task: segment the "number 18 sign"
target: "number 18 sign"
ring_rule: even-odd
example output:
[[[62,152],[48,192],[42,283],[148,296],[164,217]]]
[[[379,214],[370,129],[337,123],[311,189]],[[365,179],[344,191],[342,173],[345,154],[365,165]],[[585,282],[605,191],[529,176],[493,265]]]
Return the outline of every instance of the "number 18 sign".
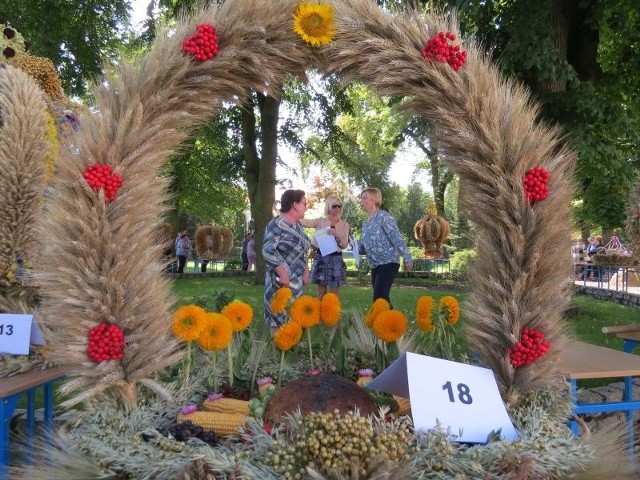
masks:
[[[497,386],[493,372],[489,369],[412,353],[405,353],[375,379],[367,385],[367,388],[389,392],[410,399],[413,422],[416,429],[431,429],[439,425],[444,428],[450,428],[452,433],[460,436],[456,439],[461,442],[486,443],[490,433],[500,431],[501,437],[507,440],[517,440],[518,435],[508,415]]]

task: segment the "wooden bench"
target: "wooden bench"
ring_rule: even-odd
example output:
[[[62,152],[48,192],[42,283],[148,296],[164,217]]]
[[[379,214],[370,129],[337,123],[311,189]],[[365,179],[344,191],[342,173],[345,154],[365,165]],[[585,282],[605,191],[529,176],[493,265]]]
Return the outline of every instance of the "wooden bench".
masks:
[[[560,355],[559,370],[571,384],[571,392],[575,414],[586,414],[620,412],[624,412],[627,420],[628,438],[630,451],[633,452],[634,433],[633,412],[640,409],[640,401],[633,400],[633,386],[632,377],[640,375],[640,356],[634,355],[616,350],[578,341],[570,340]],[[577,392],[577,381],[587,379],[598,379],[599,378],[624,378],[624,392],[622,401],[593,403],[579,403]],[[577,422],[571,421],[571,428],[577,435],[578,431]]]
[[[9,442],[10,436],[9,431],[12,418],[19,399],[24,393],[27,397],[27,434],[29,438],[33,436],[35,421],[35,391],[42,386],[44,390],[44,412],[45,428],[51,430],[53,423],[53,383],[65,375],[65,371],[61,368],[53,368],[44,370],[32,371],[0,380],[0,424],[0,479],[6,478],[6,471],[9,464]]]
[[[640,325],[632,324],[631,325],[604,327],[602,328],[602,332],[608,334],[616,334],[617,337],[623,339],[623,352],[632,353],[635,347],[640,344]]]

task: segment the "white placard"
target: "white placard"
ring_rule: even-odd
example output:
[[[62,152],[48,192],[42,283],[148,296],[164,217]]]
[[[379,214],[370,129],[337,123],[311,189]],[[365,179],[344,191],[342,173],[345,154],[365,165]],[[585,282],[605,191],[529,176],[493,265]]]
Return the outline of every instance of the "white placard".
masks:
[[[0,353],[19,355],[29,355],[29,344],[43,345],[45,343],[40,330],[33,316],[29,314],[0,314]]]
[[[338,251],[338,245],[335,236],[328,234],[330,227],[325,227],[327,228],[316,229],[314,236],[319,249],[322,256],[326,256],[330,254]]]
[[[438,424],[444,428],[450,428],[452,433],[459,436],[456,440],[461,442],[486,443],[489,435],[500,430],[500,436],[508,441],[520,438],[509,417],[499,392],[493,372],[489,369],[412,353],[405,353],[369,384],[367,388],[384,391],[410,399],[413,422],[416,429],[432,429]]]

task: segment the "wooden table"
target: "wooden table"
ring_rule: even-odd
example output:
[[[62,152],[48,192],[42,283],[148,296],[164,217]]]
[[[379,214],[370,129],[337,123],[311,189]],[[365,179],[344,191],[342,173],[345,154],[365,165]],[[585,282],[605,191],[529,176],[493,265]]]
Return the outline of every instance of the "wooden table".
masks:
[[[629,446],[632,452],[634,438],[633,411],[640,410],[640,401],[633,400],[633,388],[632,377],[640,375],[640,356],[608,348],[582,342],[570,340],[560,356],[559,370],[571,384],[571,391],[575,414],[582,414],[624,412],[627,420]],[[577,393],[577,381],[585,379],[610,378],[620,378],[624,378],[624,392],[623,401],[594,403],[579,403]],[[578,428],[576,422],[571,422],[572,430],[577,434]]]
[[[0,379],[0,435],[0,479],[4,479],[9,462],[9,434],[10,424],[18,401],[23,394],[27,394],[27,434],[29,438],[33,435],[35,420],[35,390],[42,386],[44,390],[44,412],[45,428],[51,430],[53,423],[53,383],[65,375],[64,368],[52,368],[44,370],[32,371],[7,378]]]

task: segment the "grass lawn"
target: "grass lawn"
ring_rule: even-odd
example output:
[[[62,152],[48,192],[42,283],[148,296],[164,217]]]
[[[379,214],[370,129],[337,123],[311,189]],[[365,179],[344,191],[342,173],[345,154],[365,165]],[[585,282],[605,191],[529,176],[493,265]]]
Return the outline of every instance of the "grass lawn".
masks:
[[[611,302],[598,300],[584,295],[575,295],[573,301],[574,310],[566,319],[573,334],[579,340],[616,349],[622,349],[622,340],[613,335],[602,334],[601,330],[603,326],[622,325],[640,322],[640,310]],[[211,297],[215,291],[223,289],[230,293],[233,297],[246,302],[253,306],[256,320],[260,319],[263,308],[263,286],[254,284],[254,277],[239,276],[237,277],[209,277],[201,279],[176,279],[174,285],[174,291],[178,299],[178,306],[192,303],[199,297]],[[433,284],[432,280],[410,279],[401,278],[397,280],[391,292],[391,296],[394,307],[412,316],[414,312],[417,299],[423,295],[430,295],[437,299],[445,295],[454,295],[462,304],[468,295],[458,288],[443,286],[439,287]],[[360,284],[356,278],[349,278],[349,284],[341,288],[340,296],[344,310],[355,309],[366,312],[372,301],[370,284]],[[315,296],[315,286],[311,285],[306,288],[307,293]],[[464,323],[464,308],[461,322]]]

